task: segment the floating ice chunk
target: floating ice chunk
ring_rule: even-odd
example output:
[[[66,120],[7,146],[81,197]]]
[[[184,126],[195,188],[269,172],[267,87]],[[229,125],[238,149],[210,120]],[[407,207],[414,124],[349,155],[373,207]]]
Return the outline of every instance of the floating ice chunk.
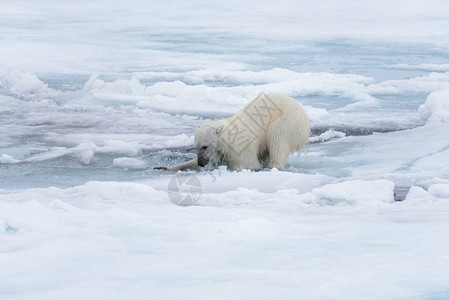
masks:
[[[113,82],[104,82],[92,76],[86,84],[84,90],[92,92],[92,101],[107,106],[117,106],[121,104],[131,105],[135,104],[139,107],[177,114],[206,115],[232,115],[249,101],[263,91],[267,92],[274,91],[297,97],[312,95],[321,95],[336,96],[353,99],[356,107],[378,104],[377,100],[366,91],[366,86],[375,82],[373,78],[351,74],[338,74],[321,72],[309,73],[301,73],[286,69],[272,69],[258,72],[246,71],[201,70],[184,72],[159,72],[141,73],[129,80],[117,80]],[[327,112],[322,109],[306,109],[311,118],[323,117]],[[145,86],[138,79],[151,79],[151,85]],[[180,107],[179,103],[187,103],[190,105]],[[352,109],[349,105],[346,109]]]
[[[137,77],[132,77],[131,80],[118,80],[111,82],[106,82],[98,78],[98,74],[93,74],[86,83],[83,88],[83,92],[98,92],[100,91],[107,94],[132,94],[130,95],[142,94],[145,90],[145,86],[142,85]]]
[[[449,73],[431,73],[427,75],[423,76],[415,77],[408,79],[389,80],[383,81],[366,86],[365,92],[371,95],[396,94],[401,95],[415,94],[422,93],[429,93],[441,90],[449,89]]]
[[[109,91],[112,92],[129,94],[134,95],[139,94],[143,94],[145,91],[145,86],[141,84],[139,80],[135,77],[132,77],[131,80],[117,80],[113,82],[108,82],[106,83],[104,88]]]
[[[430,121],[449,121],[449,89],[447,90],[443,90],[431,93],[427,98],[425,104],[421,105],[418,111],[420,116],[424,119]]]
[[[147,168],[147,164],[143,161],[135,158],[123,157],[119,158],[115,158],[113,161],[113,165],[117,167],[121,167],[125,169],[143,169]]]
[[[347,202],[351,204],[364,203],[390,203],[394,202],[394,183],[387,180],[376,180],[372,181],[356,180],[351,181],[347,181],[335,184],[330,184],[317,188],[313,189],[313,193],[317,195],[320,199],[330,203]]]
[[[447,206],[449,202],[445,201],[446,198],[449,198],[449,185],[445,184],[437,184],[432,186],[426,191],[423,187],[417,186],[412,186],[409,191],[405,199],[405,204],[418,205],[420,209],[425,210],[429,208],[429,203],[439,203],[440,208]]]
[[[180,134],[182,135],[178,135],[171,138],[166,142],[166,146],[169,147],[181,147],[191,145],[193,145],[194,140],[194,136],[188,136],[184,134]]]
[[[83,92],[86,93],[87,93],[95,89],[100,89],[104,86],[105,82],[101,80],[98,79],[98,75],[99,74],[95,73],[91,75],[89,79],[85,84],[83,88]]]
[[[311,143],[318,142],[322,142],[330,140],[336,138],[342,138],[346,136],[346,134],[345,133],[333,130],[329,130],[323,133],[318,136],[311,137],[307,140]]]
[[[434,184],[429,187],[427,191],[423,188],[418,186],[412,186],[409,191],[405,199],[405,203],[410,203],[414,205],[420,205],[423,210],[428,209],[428,203],[439,203],[441,209],[443,207],[448,207],[449,201],[445,201],[449,199],[449,184],[444,184],[440,183],[438,184]]]
[[[2,154],[0,157],[0,164],[15,164],[20,163],[20,160],[15,159],[11,156],[7,154]]]
[[[70,156],[79,158],[79,159],[82,164],[89,164],[91,161],[95,153],[97,147],[91,143],[83,143],[73,148],[59,147],[52,147],[49,151],[41,152],[26,158],[21,161],[26,162],[39,162],[48,160],[55,159],[66,156]]]
[[[142,148],[148,148],[138,142],[127,142],[120,140],[106,140],[102,146],[98,146],[93,143],[82,143],[72,148],[60,147],[53,147],[49,149],[41,149],[30,151],[31,155],[21,160],[15,159],[10,155],[4,154],[0,156],[0,164],[14,164],[22,162],[26,163],[35,162],[39,162],[66,157],[78,158],[82,164],[90,164],[93,158],[96,153],[103,154],[119,154],[131,156],[138,156],[142,154]],[[175,139],[174,144],[177,145],[185,145],[184,138],[180,140]],[[189,137],[189,142],[191,142]]]
[[[137,156],[141,155],[142,151],[142,146],[140,143],[136,142],[127,142],[120,140],[108,140],[107,142],[106,140],[104,145],[96,148],[96,152],[101,153],[118,153],[125,154],[131,156]]]
[[[68,149],[64,147],[54,147],[49,150],[50,151],[39,153],[38,154],[28,157],[22,161],[25,162],[37,162],[49,160],[58,158],[74,153],[73,149]]]
[[[79,145],[75,148],[75,152],[79,159],[82,164],[89,164],[91,161],[95,153],[95,149],[96,147],[94,144],[90,143],[84,143]]]
[[[428,192],[421,187],[416,186],[412,186],[409,190],[409,191],[405,199],[405,201],[410,202],[410,201],[414,202],[416,201],[420,201],[424,199],[428,199],[430,195],[429,194]]]
[[[0,66],[0,92],[7,94],[27,100],[32,100],[36,99],[36,95],[42,96],[49,95],[53,95],[57,94],[57,92],[49,88],[48,85],[39,80],[37,76],[31,73],[21,72],[10,66]]]
[[[331,116],[328,110],[321,108],[316,108],[309,106],[305,106],[304,104],[304,109],[311,120],[317,120]]]
[[[336,86],[343,83],[349,84],[366,83],[371,83],[374,81],[372,78],[359,75],[349,74],[337,74],[321,72],[311,73],[301,73],[282,68],[272,68],[274,69],[264,70],[259,72],[240,69],[236,70],[208,69],[204,69],[185,72],[142,72],[136,74],[137,78],[142,79],[148,79],[157,81],[176,82],[182,82],[192,84],[197,84],[209,81],[216,82],[222,82],[234,85],[263,84],[282,83],[297,80],[302,82],[301,87],[309,88],[316,88],[316,86],[321,85],[320,81],[326,81],[327,86],[333,85]]]

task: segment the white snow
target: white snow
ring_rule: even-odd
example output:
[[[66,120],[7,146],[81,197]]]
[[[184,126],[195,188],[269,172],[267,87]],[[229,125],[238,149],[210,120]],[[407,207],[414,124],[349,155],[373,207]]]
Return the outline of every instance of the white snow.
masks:
[[[440,198],[444,198],[448,200],[449,200],[449,185],[447,184],[435,184],[431,186],[430,186],[428,190],[430,194],[431,194],[436,197]]]
[[[309,143],[316,142],[322,142],[330,140],[336,138],[342,138],[346,136],[346,134],[345,133],[333,130],[329,130],[325,132],[324,132],[318,136],[309,137]]]
[[[380,202],[393,203],[394,201],[393,192],[394,186],[393,182],[382,180],[368,182],[360,180],[355,180],[351,181],[349,180],[344,182],[336,184],[330,184],[313,190],[313,193],[317,195],[321,201],[328,201],[332,203],[342,202],[347,202],[352,204],[361,201],[365,202],[368,204],[374,205]]]
[[[115,158],[113,161],[113,165],[119,167],[121,167],[125,169],[143,169],[147,168],[147,164],[143,161],[135,158],[125,157],[121,157],[119,158]]]
[[[329,185],[304,194],[291,183],[290,188],[268,193],[242,187],[247,183],[240,177],[234,180],[226,173],[223,181],[235,187],[224,193],[203,193],[197,206],[179,207],[169,201],[166,191],[154,189],[147,183],[92,182],[68,189],[53,188],[3,192],[0,197],[2,228],[2,294],[15,299],[38,298],[74,298],[122,299],[131,295],[135,298],[178,298],[187,295],[202,299],[246,299],[250,297],[269,299],[274,297],[291,298],[301,295],[310,299],[342,299],[348,297],[373,299],[427,297],[433,293],[446,292],[448,258],[445,251],[449,245],[445,237],[448,224],[448,205],[441,211],[439,202],[425,202],[428,196],[419,201],[415,191],[414,201],[392,202],[392,183],[387,181],[351,181]],[[253,173],[244,180],[252,183],[267,173]],[[197,175],[202,182],[209,183],[209,174]],[[288,177],[286,172],[269,173],[274,179],[278,173]],[[302,182],[307,185],[308,177],[303,175]],[[217,178],[214,184],[219,185],[221,178]]]

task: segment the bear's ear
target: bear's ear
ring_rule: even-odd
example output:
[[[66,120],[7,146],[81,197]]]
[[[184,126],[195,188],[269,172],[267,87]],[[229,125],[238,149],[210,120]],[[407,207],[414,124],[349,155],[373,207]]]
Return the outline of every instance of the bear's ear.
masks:
[[[220,136],[223,130],[224,126],[225,125],[221,125],[216,128],[215,129],[215,134],[219,136],[219,134]]]

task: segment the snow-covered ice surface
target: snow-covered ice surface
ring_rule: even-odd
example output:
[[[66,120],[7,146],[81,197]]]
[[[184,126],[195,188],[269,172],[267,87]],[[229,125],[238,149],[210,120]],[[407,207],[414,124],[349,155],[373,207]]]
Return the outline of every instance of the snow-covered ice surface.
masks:
[[[0,299],[449,299],[449,31],[449,4],[444,1],[247,1],[206,2],[197,0],[189,1],[32,1],[0,1]],[[154,165],[172,165],[195,157],[192,149],[194,129],[202,123],[232,115],[260,92],[284,92],[303,104],[312,121],[313,132],[306,150],[290,156],[286,169],[232,172],[223,168],[177,174],[151,170]]]

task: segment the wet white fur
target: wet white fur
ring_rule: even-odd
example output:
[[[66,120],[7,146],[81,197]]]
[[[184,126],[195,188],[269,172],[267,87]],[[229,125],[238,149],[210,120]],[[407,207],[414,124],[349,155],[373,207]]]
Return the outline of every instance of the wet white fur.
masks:
[[[281,94],[261,94],[255,99],[232,117],[214,122],[205,123],[195,132],[195,147],[199,150],[203,146],[208,146],[209,165],[216,166],[226,163],[231,169],[259,169],[265,166],[269,168],[284,168],[289,155],[293,152],[301,150],[306,146],[310,132],[310,122],[302,106],[289,96]],[[263,106],[262,100],[268,98],[271,103],[275,103],[278,109],[269,113],[261,113],[255,117],[251,114],[256,106]],[[168,168],[168,170],[198,169],[198,163],[195,159],[188,162]],[[231,133],[234,128],[240,131],[237,139],[233,140]],[[252,141],[245,147],[239,148],[238,143],[249,139]],[[265,118],[262,127],[260,118]]]

